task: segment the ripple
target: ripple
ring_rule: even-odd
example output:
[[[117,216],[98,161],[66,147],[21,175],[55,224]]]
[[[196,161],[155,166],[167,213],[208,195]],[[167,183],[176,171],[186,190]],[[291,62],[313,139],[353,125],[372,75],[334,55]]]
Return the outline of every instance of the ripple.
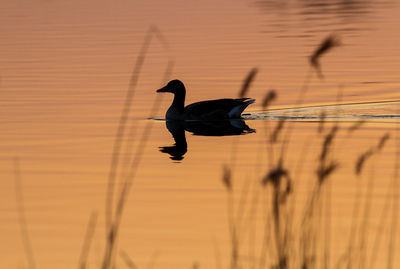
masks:
[[[245,120],[264,120],[268,119],[277,120],[281,119],[314,121],[318,121],[322,119],[327,120],[342,120],[349,121],[361,119],[383,121],[387,120],[394,121],[400,121],[400,101],[391,101],[387,102],[359,103],[336,105],[315,106],[295,108],[278,109],[274,110],[247,113],[242,115]]]

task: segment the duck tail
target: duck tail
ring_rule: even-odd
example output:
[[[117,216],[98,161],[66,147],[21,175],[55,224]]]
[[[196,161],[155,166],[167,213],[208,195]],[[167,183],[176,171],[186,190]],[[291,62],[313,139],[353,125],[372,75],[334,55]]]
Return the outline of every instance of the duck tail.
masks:
[[[255,99],[251,99],[245,98],[247,99],[241,100],[242,102],[236,106],[232,108],[228,114],[229,116],[229,118],[239,118],[241,117],[241,113],[247,108],[247,106],[255,102]]]

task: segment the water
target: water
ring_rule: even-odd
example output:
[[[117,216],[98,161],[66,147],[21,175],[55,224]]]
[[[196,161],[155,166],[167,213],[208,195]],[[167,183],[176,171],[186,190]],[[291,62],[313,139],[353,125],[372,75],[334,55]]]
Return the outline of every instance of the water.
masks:
[[[346,249],[354,214],[353,207],[359,188],[364,199],[373,201],[368,214],[360,210],[361,223],[368,223],[365,258],[375,268],[385,267],[391,237],[399,240],[399,232],[391,231],[393,176],[398,145],[399,83],[398,73],[400,69],[398,4],[394,1],[209,1],[198,3],[183,1],[89,1],[23,1],[3,3],[0,13],[0,110],[0,176],[0,268],[27,267],[15,193],[15,158],[19,158],[23,199],[31,244],[37,268],[70,268],[77,265],[91,211],[97,211],[99,216],[88,261],[89,267],[100,267],[105,245],[105,207],[107,178],[117,126],[131,75],[149,25],[157,25],[168,44],[168,49],[155,38],[150,44],[138,82],[129,121],[134,127],[128,143],[123,148],[123,154],[135,151],[140,143],[142,131],[152,129],[145,135],[146,143],[124,213],[117,257],[118,267],[125,267],[121,252],[127,253],[140,269],[154,263],[154,268],[189,268],[196,262],[203,268],[217,268],[219,260],[225,268],[229,265],[230,248],[227,192],[221,180],[224,165],[233,165],[234,206],[246,212],[241,259],[246,268],[260,259],[251,250],[261,248],[259,235],[271,202],[271,185],[262,196],[260,181],[270,167],[272,158],[275,164],[284,136],[280,136],[271,156],[267,141],[280,119],[289,115],[296,123],[285,122],[292,130],[286,161],[295,183],[296,202],[296,225],[316,181],[315,173],[324,137],[339,119],[339,130],[334,141],[332,158],[340,163],[323,192],[321,207],[331,211],[320,210],[321,229],[318,246],[329,246],[328,264],[334,266]],[[171,101],[171,95],[164,94],[159,110],[153,116],[151,109],[169,59],[174,61],[173,77],[182,80],[188,89],[187,104],[201,100],[236,96],[247,73],[256,66],[259,70],[247,95],[258,100],[247,109],[246,124],[254,131],[238,136],[204,136],[185,133],[187,148],[180,160],[171,159],[171,154],[160,152],[161,147],[172,147],[175,141],[162,120],[148,120],[149,116],[162,119]],[[313,75],[301,108],[294,108],[299,92],[309,73],[308,58],[321,41],[333,32],[340,37],[342,45],[321,58],[324,80]],[[391,136],[382,150],[367,160],[360,178],[354,175],[358,157],[377,145],[386,132]],[[278,96],[267,113],[261,106],[265,93],[274,88]],[[253,197],[258,197],[256,215],[250,214]],[[274,263],[275,242],[271,239],[270,263]],[[249,200],[240,198],[247,186]],[[399,266],[398,258],[394,258],[393,269]],[[326,118],[321,125],[321,112]],[[340,91],[340,106],[336,106]],[[381,238],[376,246],[375,238]],[[296,254],[294,260],[302,259]]]
[[[394,123],[399,122],[400,115],[398,114],[400,103],[395,101],[393,102],[377,102],[365,103],[343,104],[336,105],[314,106],[285,109],[279,109],[260,112],[246,113],[242,116],[246,119],[250,120],[261,119],[259,120],[272,119],[311,120],[324,121],[324,120],[347,121],[358,121],[362,120],[367,121],[376,121],[381,122],[384,120]]]

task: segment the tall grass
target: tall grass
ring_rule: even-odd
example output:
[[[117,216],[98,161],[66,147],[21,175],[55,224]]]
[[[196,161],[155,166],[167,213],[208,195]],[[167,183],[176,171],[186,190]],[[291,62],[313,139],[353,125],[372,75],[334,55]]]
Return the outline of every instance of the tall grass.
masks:
[[[17,209],[19,217],[19,224],[25,252],[28,263],[28,268],[35,269],[36,265],[34,254],[30,237],[28,229],[28,222],[25,213],[25,209],[23,196],[22,189],[22,178],[19,158],[14,158],[14,174],[15,190]]]
[[[113,193],[114,195],[114,188],[117,172],[120,162],[121,147],[125,138],[125,133],[135,90],[142,66],[149,46],[153,37],[157,37],[160,42],[168,52],[169,47],[165,39],[157,27],[151,26],[146,35],[134,68],[122,111],[114,144],[108,180],[106,204],[106,229],[107,233],[105,251],[102,265],[102,269],[114,268],[113,262],[115,254],[117,250],[117,240],[119,235],[119,231],[126,202],[133,183],[151,132],[152,125],[150,121],[145,125],[136,150],[132,155],[128,171],[121,180],[122,186],[114,204]],[[161,85],[165,84],[172,72],[174,62],[171,58],[166,66],[165,73],[162,78]],[[157,95],[149,114],[149,118],[155,117],[158,111],[162,96]],[[137,128],[133,124],[131,128]]]
[[[376,144],[367,149],[357,157],[354,163],[354,177],[357,184],[347,248],[334,250],[336,254],[341,253],[338,258],[332,259],[331,231],[332,227],[331,196],[332,176],[340,171],[342,161],[335,158],[335,151],[343,145],[336,142],[338,133],[344,131],[338,122],[334,122],[329,128],[322,111],[319,124],[314,138],[308,140],[315,144],[319,140],[321,141],[319,155],[315,163],[315,171],[314,186],[308,195],[308,199],[301,214],[295,212],[296,195],[304,159],[303,153],[308,151],[309,143],[305,145],[299,156],[299,161],[296,169],[289,168],[288,154],[295,121],[289,121],[290,117],[283,117],[275,123],[274,128],[265,128],[269,137],[266,141],[267,146],[266,150],[267,158],[264,175],[260,178],[258,187],[260,191],[251,192],[255,197],[247,199],[251,201],[262,201],[264,211],[264,223],[258,243],[254,238],[255,231],[249,234],[250,252],[251,263],[238,251],[245,240],[243,230],[256,229],[254,222],[245,220],[251,227],[239,227],[235,219],[231,217],[234,207],[233,172],[229,173],[229,188],[226,183],[227,175],[226,170],[223,179],[228,198],[228,213],[231,230],[231,257],[230,268],[273,268],[277,269],[296,268],[372,268],[383,236],[377,233],[372,245],[370,245],[369,226],[375,178],[377,174],[375,164],[379,159],[379,155],[390,137],[389,133],[383,134]],[[340,43],[337,36],[330,35],[317,47],[310,57],[310,70],[307,74],[295,105],[299,107],[304,101],[315,69],[318,79],[324,78],[320,58]],[[391,235],[395,235],[397,231],[398,211],[398,187],[399,153],[397,153],[395,163],[393,179],[381,220],[380,227],[390,224]],[[387,251],[387,268],[393,268],[396,237],[389,237]],[[263,103],[264,110],[277,97],[275,92],[266,94]],[[365,121],[361,120],[349,127],[346,134],[351,134],[361,129]],[[251,204],[247,215],[253,218],[256,214],[254,204]],[[343,88],[338,87],[337,104],[341,103]],[[367,167],[369,171],[367,181],[360,178]],[[255,255],[254,247],[257,243],[261,246],[259,255]],[[391,219],[386,217],[390,214],[389,203],[391,199],[392,205]],[[240,201],[238,207],[246,207]],[[245,78],[244,85],[249,85]],[[300,221],[295,220],[296,214]],[[372,247],[374,252],[368,251]],[[399,144],[396,151],[400,150]],[[281,149],[276,152],[277,147]]]
[[[87,265],[87,261],[90,250],[91,245],[93,238],[96,226],[98,213],[96,212],[92,212],[88,224],[86,234],[82,248],[79,260],[79,268],[81,269],[85,269]]]

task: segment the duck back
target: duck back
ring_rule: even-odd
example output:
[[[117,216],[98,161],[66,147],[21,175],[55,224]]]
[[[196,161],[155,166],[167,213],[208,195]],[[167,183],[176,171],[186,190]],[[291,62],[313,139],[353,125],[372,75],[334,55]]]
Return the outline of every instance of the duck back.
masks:
[[[205,101],[193,103],[189,105],[184,108],[184,118],[191,120],[206,120],[227,119],[240,118],[241,114],[247,106],[255,101],[254,99],[246,98],[240,98],[236,99],[221,99]]]

